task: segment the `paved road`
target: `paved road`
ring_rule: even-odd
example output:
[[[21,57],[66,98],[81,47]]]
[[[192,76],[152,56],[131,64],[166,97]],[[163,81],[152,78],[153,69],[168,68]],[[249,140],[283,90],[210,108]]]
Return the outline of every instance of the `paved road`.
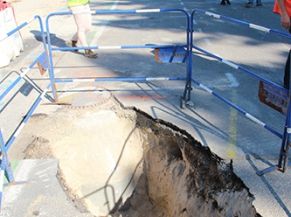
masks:
[[[101,84],[110,89],[141,89],[146,94],[153,94],[154,90],[166,96],[164,100],[157,101],[137,102],[125,97],[128,93],[136,95],[136,91],[116,92],[116,96],[126,105],[135,105],[154,116],[171,121],[190,132],[205,145],[209,146],[214,152],[226,159],[235,158],[235,170],[249,187],[256,197],[255,204],[259,212],[265,216],[291,216],[291,203],[288,191],[291,187],[290,178],[291,174],[290,169],[286,174],[272,173],[260,178],[255,175],[255,171],[267,167],[263,160],[272,163],[276,163],[280,146],[280,140],[260,127],[245,119],[235,110],[230,108],[199,88],[195,88],[192,93],[193,109],[179,110],[179,98],[184,86],[179,82],[168,83],[164,82],[158,82],[153,85],[117,84]],[[198,14],[195,18],[194,44],[200,46],[252,70],[258,74],[281,85],[283,74],[283,64],[290,46],[285,39],[240,26],[223,22]],[[182,14],[167,14],[107,15],[100,15],[94,16],[93,24],[94,28],[89,37],[92,44],[105,45],[185,43],[185,19]],[[186,69],[185,65],[175,64],[155,64],[151,50],[106,50],[98,52],[100,57],[96,60],[90,60],[73,53],[55,53],[54,60],[56,65],[57,77],[90,76],[185,76]],[[241,72],[196,52],[193,58],[193,74],[194,78],[241,106],[256,117],[267,123],[281,133],[284,123],[284,116],[259,103],[257,97],[258,81]],[[159,8],[183,8],[188,11],[197,8],[206,9],[221,14],[249,21],[256,24],[272,28],[280,29],[278,17],[271,13],[272,1],[264,1],[264,7],[246,9],[240,1],[232,1],[232,5],[224,7],[211,0],[203,1],[179,0],[164,1],[160,0],[122,1],[92,1],[92,9],[136,9]],[[61,46],[69,40],[74,30],[74,26],[72,18],[68,16],[54,18],[52,22],[52,30],[54,34],[54,46]],[[9,123],[9,129],[5,131],[6,138],[22,115],[15,109],[0,120],[3,123]],[[21,106],[25,102],[27,108],[33,98],[32,94],[29,98],[22,96],[17,101]],[[78,86],[65,85],[61,88],[77,88]],[[31,77],[40,77],[36,73]],[[13,121],[9,121],[13,115]],[[235,148],[240,147],[240,151]]]

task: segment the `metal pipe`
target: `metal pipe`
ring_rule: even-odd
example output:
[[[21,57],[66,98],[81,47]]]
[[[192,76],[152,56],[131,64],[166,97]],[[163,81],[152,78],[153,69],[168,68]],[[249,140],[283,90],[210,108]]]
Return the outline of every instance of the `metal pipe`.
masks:
[[[60,83],[82,82],[139,82],[158,81],[171,81],[186,80],[186,78],[178,77],[99,77],[97,78],[55,78],[55,82]]]
[[[52,51],[68,51],[83,50],[88,49],[99,50],[103,50],[122,49],[148,49],[161,48],[180,47],[185,47],[188,45],[182,45],[175,44],[171,45],[124,45],[106,46],[96,46],[78,47],[54,47],[53,46]]]

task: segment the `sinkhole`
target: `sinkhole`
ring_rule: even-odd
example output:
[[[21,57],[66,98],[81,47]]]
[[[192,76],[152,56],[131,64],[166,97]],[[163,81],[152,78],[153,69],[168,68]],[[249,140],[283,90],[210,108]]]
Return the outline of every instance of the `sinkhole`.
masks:
[[[69,94],[62,97],[63,102],[72,104],[61,106],[53,112],[46,114],[35,114],[26,133],[30,133],[34,139],[25,151],[26,158],[56,158],[59,162],[59,168],[58,177],[64,190],[80,212],[90,212],[93,216],[146,217],[190,217],[201,216],[242,217],[260,216],[252,205],[254,198],[240,178],[234,174],[231,163],[227,163],[201,144],[185,131],[168,122],[154,119],[147,114],[135,108],[124,108],[109,92],[101,91],[96,93],[82,94]]]

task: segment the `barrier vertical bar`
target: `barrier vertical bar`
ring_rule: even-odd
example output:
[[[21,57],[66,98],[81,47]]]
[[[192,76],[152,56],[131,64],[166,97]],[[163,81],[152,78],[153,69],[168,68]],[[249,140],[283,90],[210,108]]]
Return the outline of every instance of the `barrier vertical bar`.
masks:
[[[48,55],[47,49],[45,37],[44,32],[44,28],[42,20],[40,16],[39,15],[35,15],[37,16],[33,17],[39,21],[40,29],[42,37],[42,39],[44,50],[47,56],[47,53]]]
[[[14,181],[14,177],[13,174],[7,154],[7,150],[5,146],[4,138],[3,137],[2,131],[0,128],[0,140],[1,156],[1,170],[5,171],[5,175],[7,179],[10,183]]]
[[[184,107],[184,103],[189,103],[190,99],[191,101],[192,82],[192,58],[193,40],[193,18],[191,13],[190,17],[188,13],[187,20],[188,18],[187,25],[187,75],[185,87],[183,94],[181,97],[180,102],[180,107],[182,108]]]
[[[50,85],[52,89],[53,97],[55,101],[58,101],[58,98],[56,89],[56,85],[54,71],[53,61],[52,52],[51,41],[50,34],[49,23],[49,19],[51,15],[52,14],[49,14],[46,19],[46,29],[47,39],[48,57],[48,62],[49,60],[48,68],[50,81]]]
[[[282,144],[279,157],[278,165],[278,169],[283,172],[285,172],[287,168],[288,164],[288,152],[291,145],[291,101],[290,103],[291,97],[290,81],[291,67],[291,62],[289,62],[289,96],[288,105],[287,116],[284,131],[284,137],[282,140]],[[289,58],[291,58],[291,54],[289,51]]]
[[[2,206],[3,188],[4,186],[4,175],[5,175],[9,183],[13,182],[14,180],[14,178],[12,170],[10,166],[10,164],[7,155],[7,151],[5,147],[5,143],[3,138],[2,129],[0,129],[0,139],[1,157],[0,174],[0,209]]]
[[[287,116],[284,129],[284,136],[282,140],[282,143],[279,157],[278,164],[278,170],[285,172],[287,168],[288,158],[288,153],[289,147],[291,143],[290,137],[291,133],[291,120],[290,115],[291,109],[290,96],[289,98],[288,112]]]

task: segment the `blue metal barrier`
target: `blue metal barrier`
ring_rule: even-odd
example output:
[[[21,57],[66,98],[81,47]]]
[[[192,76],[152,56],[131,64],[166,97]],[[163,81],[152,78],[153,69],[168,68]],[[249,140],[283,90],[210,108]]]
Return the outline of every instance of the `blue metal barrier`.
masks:
[[[43,57],[47,57],[47,47],[45,43],[43,23],[40,16],[35,16],[34,18],[27,22],[22,23],[15,28],[4,35],[0,40],[0,41],[4,40],[20,30],[24,28],[30,24],[34,21],[38,21],[40,30],[42,37],[43,47],[44,51],[34,59],[32,63],[26,68],[19,73],[15,71],[11,72],[0,81],[0,85],[4,83],[4,82],[12,73],[16,73],[16,77],[0,95],[0,102],[4,100],[7,95],[12,91],[21,80],[23,80],[31,85],[40,95],[35,101],[32,106],[12,134],[9,139],[5,142],[2,134],[2,130],[0,130],[0,148],[1,153],[0,172],[0,207],[1,205],[3,191],[4,175],[5,175],[9,183],[14,181],[13,173],[10,167],[10,163],[8,159],[7,153],[10,147],[15,140],[17,136],[20,132],[29,119],[40,102],[45,96],[49,101],[53,101],[49,95],[47,94],[47,90],[44,91],[27,76],[27,73],[37,64],[42,61]],[[1,113],[11,101],[10,99],[4,106],[5,108],[1,109]]]
[[[69,51],[91,49],[95,50],[98,49],[140,49],[159,48],[163,48],[172,47],[178,45],[151,45],[153,44],[145,45],[131,45],[109,46],[100,46],[78,47],[65,47],[53,48],[51,43],[50,32],[50,28],[49,21],[51,17],[56,16],[70,15],[73,13],[70,11],[65,11],[61,12],[50,13],[46,19],[47,37],[48,44],[49,64],[49,72],[52,91],[54,99],[57,101],[57,92],[55,84],[57,82],[68,82],[77,81],[79,78],[65,79],[56,79],[55,76],[53,64],[53,51]],[[187,40],[186,45],[181,45],[187,47],[187,53],[188,57],[192,55],[192,52],[189,46],[190,42],[190,27],[191,29],[190,20],[190,16],[185,10],[179,9],[142,9],[140,10],[98,10],[90,12],[94,15],[125,14],[129,14],[152,13],[162,13],[169,12],[182,13],[185,15],[187,28],[186,33]],[[186,58],[190,60],[187,63],[187,76],[184,78],[171,78],[167,77],[157,78],[141,78],[127,77],[97,78],[90,78],[94,81],[125,81],[140,82],[158,80],[190,80],[190,70],[192,63],[190,58]]]
[[[280,171],[285,172],[287,168],[288,162],[288,151],[291,144],[291,107],[290,98],[291,94],[289,89],[289,96],[288,109],[287,113],[285,126],[283,135],[275,130],[274,129],[244,110],[244,109],[233,103],[227,99],[216,93],[212,90],[199,82],[191,78],[192,83],[193,82],[204,90],[221,100],[244,115],[246,118],[263,127],[270,132],[275,135],[282,139],[282,143],[278,163],[278,165],[271,167],[261,171],[257,172],[258,175],[262,175],[273,170],[277,169]],[[278,90],[285,91],[287,90],[285,88],[277,84],[258,75],[250,70],[235,63],[227,60],[202,48],[198,47],[193,44],[193,36],[194,28],[193,30],[194,15],[197,13],[203,14],[214,18],[219,19],[240,25],[247,26],[252,29],[258,30],[267,33],[274,34],[291,40],[291,34],[279,30],[271,29],[261,26],[233,18],[221,15],[200,9],[195,9],[197,10],[192,11],[190,19],[191,19],[191,23],[190,48],[191,50],[195,49],[209,56],[214,58],[227,65],[233,68],[241,71],[245,73],[278,89]],[[181,99],[181,104],[183,107],[183,100],[191,100],[190,99],[191,86],[190,88],[186,86],[184,92],[184,96],[189,95],[188,99],[186,97]]]

